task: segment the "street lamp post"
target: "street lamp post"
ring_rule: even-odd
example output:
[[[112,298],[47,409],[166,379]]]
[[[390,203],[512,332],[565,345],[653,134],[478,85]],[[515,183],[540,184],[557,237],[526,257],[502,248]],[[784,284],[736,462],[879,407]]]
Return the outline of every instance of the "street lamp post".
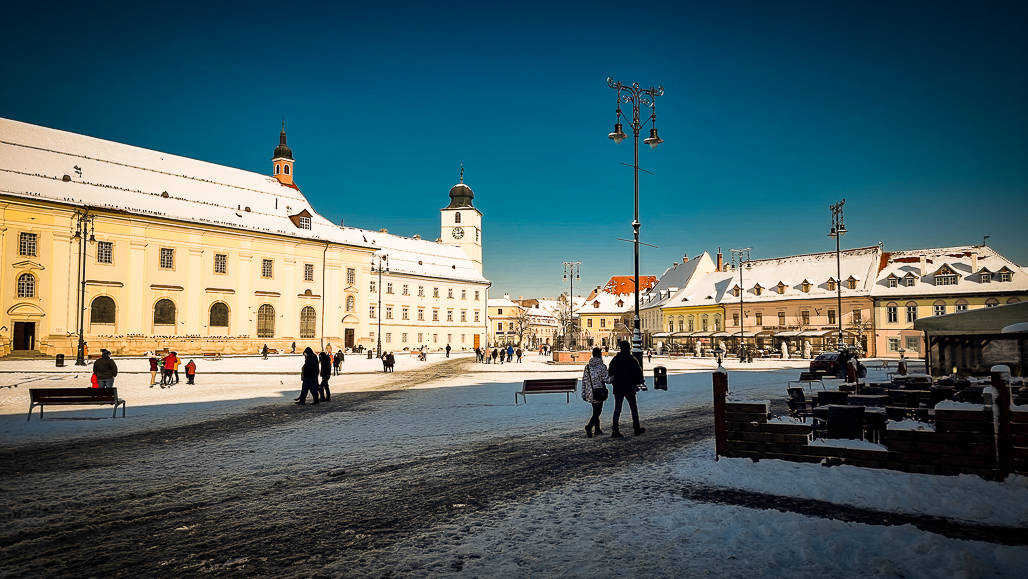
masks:
[[[845,198],[839,202],[831,205],[830,208],[832,215],[832,225],[828,236],[836,239],[837,274],[836,284],[837,288],[837,311],[838,333],[838,347],[840,351],[844,348],[844,339],[842,317],[842,308],[841,291],[842,287],[841,272],[841,236],[847,232],[844,222],[843,207],[845,203]]]
[[[570,279],[569,302],[569,318],[565,326],[565,347],[570,351],[570,342],[569,331],[574,327],[573,308],[573,285],[575,279],[580,279],[580,271],[581,261],[563,261],[564,275],[564,279]]]
[[[377,355],[380,359],[382,355],[382,340],[381,321],[383,313],[382,308],[382,277],[383,271],[389,271],[388,254],[377,254],[372,257],[371,268],[373,272],[377,270],[378,274],[378,284],[377,329]]]
[[[745,338],[744,333],[744,320],[743,299],[745,291],[743,285],[743,263],[749,264],[751,247],[736,249],[729,249],[733,256],[732,260],[738,264],[740,279],[739,283],[740,311],[740,328],[739,349],[740,363],[746,360],[744,342]]]
[[[87,242],[95,242],[94,227],[95,216],[86,209],[76,211],[74,215],[76,232],[73,236],[79,240],[79,287],[80,291],[78,339],[76,359],[76,365],[81,366],[86,365],[85,356],[84,324],[85,304],[85,292],[86,288],[85,277],[86,254]]]
[[[641,223],[639,217],[639,136],[643,125],[640,121],[640,106],[648,106],[652,112],[646,122],[651,125],[649,137],[645,138],[644,142],[654,149],[664,141],[659,137],[655,122],[655,98],[663,95],[664,90],[661,86],[644,89],[637,83],[625,85],[608,76],[607,80],[608,86],[617,92],[616,122],[613,131],[607,136],[617,144],[621,142],[628,136],[623,131],[621,119],[622,115],[621,104],[630,104],[632,108],[631,126],[634,138],[634,219],[632,223],[634,238],[634,313],[632,339],[632,352],[641,365],[643,357],[641,344],[640,315],[639,248],[640,243],[639,236]]]

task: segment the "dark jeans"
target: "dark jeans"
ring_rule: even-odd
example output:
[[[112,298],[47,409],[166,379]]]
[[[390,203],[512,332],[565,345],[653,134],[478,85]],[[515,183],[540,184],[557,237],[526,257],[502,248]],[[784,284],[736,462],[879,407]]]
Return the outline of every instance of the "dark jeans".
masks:
[[[329,387],[329,376],[323,376],[320,383],[319,388],[320,396],[320,400],[325,401],[330,400],[331,395]]]
[[[598,432],[600,429],[600,422],[599,418],[602,411],[603,406],[603,402],[593,402],[592,405],[593,410],[591,418],[589,422],[587,423],[586,428],[594,427]]]
[[[636,393],[634,389],[625,391],[615,389],[613,393],[615,400],[615,406],[613,414],[613,429],[619,430],[619,420],[622,408],[623,401],[627,399],[631,411],[634,429],[638,430],[640,427],[636,397]]]
[[[163,370],[161,384],[164,385],[171,385],[172,381],[173,370],[169,369]]]
[[[310,380],[303,380],[301,392],[299,398],[299,403],[304,403],[309,392],[311,394],[314,404],[317,404],[319,400],[319,387],[316,379]]]
[[[174,370],[174,380],[176,384],[179,382],[179,374],[177,370]]]
[[[195,374],[188,374],[187,372],[187,384],[194,384]]]

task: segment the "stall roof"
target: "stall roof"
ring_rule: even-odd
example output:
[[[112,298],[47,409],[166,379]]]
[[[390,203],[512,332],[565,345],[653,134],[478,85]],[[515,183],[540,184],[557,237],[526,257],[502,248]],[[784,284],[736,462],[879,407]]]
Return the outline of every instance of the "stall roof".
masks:
[[[963,335],[986,334],[1001,334],[1004,327],[1014,324],[1028,321],[1028,302],[1011,304],[919,319],[914,322],[914,328],[935,335]]]

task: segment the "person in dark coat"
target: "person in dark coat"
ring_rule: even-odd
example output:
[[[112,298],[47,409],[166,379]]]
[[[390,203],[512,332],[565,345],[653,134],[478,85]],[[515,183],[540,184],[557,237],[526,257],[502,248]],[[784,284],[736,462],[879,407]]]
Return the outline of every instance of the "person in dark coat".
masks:
[[[450,356],[451,348],[450,344],[447,344],[445,350],[446,354],[446,358],[449,358]]]
[[[321,381],[319,385],[318,393],[320,394],[320,401],[330,401],[330,397],[329,380],[332,374],[332,361],[330,356],[327,352],[322,351],[319,356]]]
[[[264,344],[261,350],[261,352],[262,358],[266,360],[268,357],[269,349],[267,345],[268,344]],[[295,347],[294,350],[295,352]]]
[[[101,356],[94,364],[93,371],[97,378],[99,388],[110,388],[114,387],[114,380],[118,372],[117,366],[114,361],[110,358],[110,352],[105,349],[101,349]]]
[[[619,420],[623,402],[627,400],[631,411],[635,435],[639,435],[646,431],[640,425],[636,397],[636,387],[644,382],[642,367],[632,354],[631,350],[632,346],[628,341],[620,341],[619,346],[620,350],[613,358],[608,368],[608,375],[612,380],[615,403],[611,437],[622,437],[619,428]]]
[[[301,382],[302,386],[301,391],[296,403],[301,405],[305,404],[308,392],[312,395],[314,405],[319,403],[319,389],[318,385],[320,370],[318,357],[309,346],[303,351],[304,361],[301,372]]]
[[[159,371],[159,361],[155,356],[151,356],[149,359],[151,378],[150,386],[151,388],[155,385],[156,381],[156,376]]]
[[[345,358],[344,352],[340,348],[335,354],[333,358],[334,375],[338,376],[341,372],[341,368]]]
[[[390,352],[386,354],[388,372],[394,372],[395,358],[394,353]]]

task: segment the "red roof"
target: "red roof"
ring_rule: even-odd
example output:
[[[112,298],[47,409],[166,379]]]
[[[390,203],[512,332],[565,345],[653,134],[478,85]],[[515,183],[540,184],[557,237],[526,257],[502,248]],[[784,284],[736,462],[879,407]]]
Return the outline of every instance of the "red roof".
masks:
[[[608,293],[620,295],[629,294],[634,294],[635,290],[634,276],[630,275],[612,276],[602,290]],[[640,275],[639,279],[640,283],[641,291],[645,291],[653,287],[658,281],[657,277],[652,275]]]

